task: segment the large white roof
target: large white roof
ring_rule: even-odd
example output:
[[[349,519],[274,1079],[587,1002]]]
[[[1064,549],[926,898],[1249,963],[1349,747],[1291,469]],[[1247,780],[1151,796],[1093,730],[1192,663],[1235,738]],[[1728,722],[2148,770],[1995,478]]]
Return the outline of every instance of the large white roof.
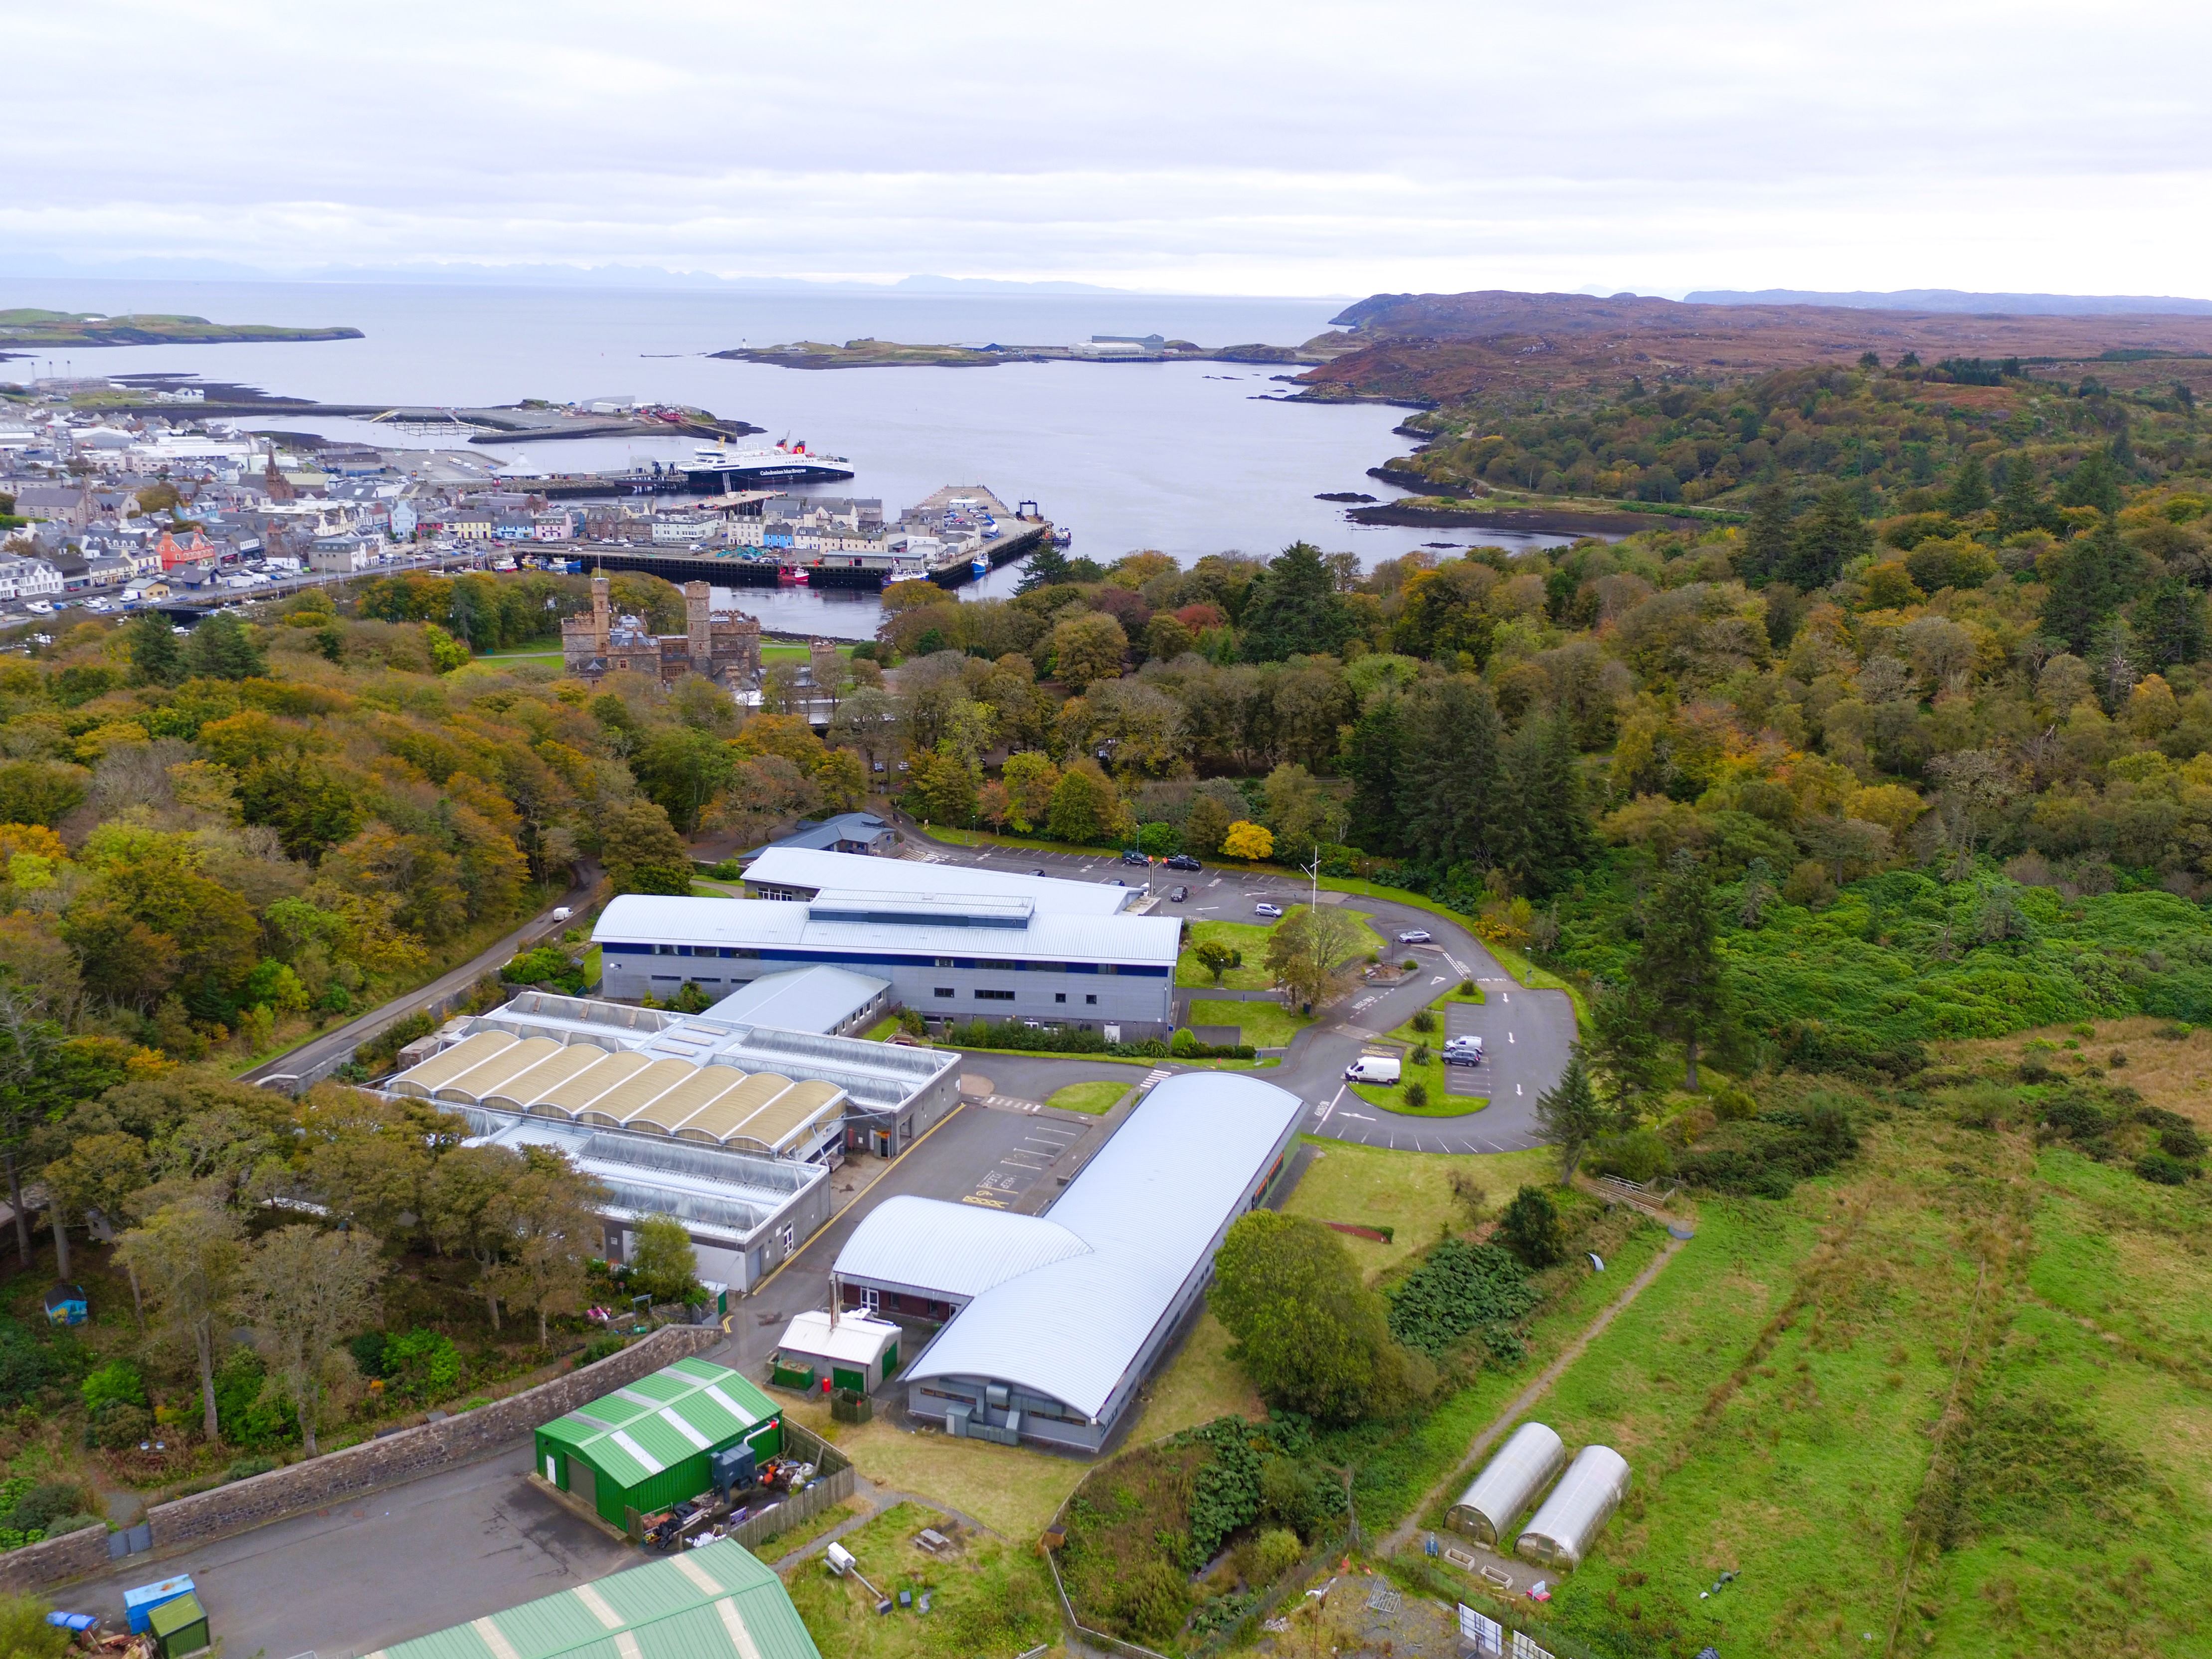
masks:
[[[932,1290],[956,1299],[971,1299],[1007,1279],[1090,1250],[1083,1240],[1052,1220],[902,1194],[887,1199],[865,1217],[839,1253],[834,1271],[838,1276]]]
[[[821,1033],[830,1031],[890,988],[889,981],[832,966],[820,965],[763,975],[705,1011],[705,1018],[736,1024],[765,1024],[789,1030]]]
[[[1096,883],[1044,878],[987,868],[813,849],[776,847],[765,851],[744,868],[747,884],[904,896],[947,895],[1022,897],[1032,900],[1040,914],[1108,915],[1120,912],[1141,890]]]
[[[1249,1076],[1202,1071],[1170,1077],[1153,1090],[1041,1219],[1085,1247],[1009,1272],[986,1269],[979,1253],[1018,1261],[1039,1219],[916,1199],[887,1200],[846,1245],[849,1253],[868,1229],[871,1262],[908,1264],[892,1277],[916,1285],[937,1227],[960,1228],[956,1265],[974,1282],[993,1279],[940,1332],[908,1376],[993,1377],[1058,1400],[1097,1419],[1194,1272],[1203,1272],[1216,1233],[1257,1199],[1271,1174],[1276,1151],[1304,1114],[1304,1103],[1285,1091]]]
[[[885,954],[1157,965],[1171,969],[1176,958],[1180,924],[1175,917],[1036,912],[1024,927],[969,926],[930,922],[815,921],[805,902],[626,895],[611,901],[593,931],[593,942],[665,943],[723,947],[805,949],[858,961]],[[872,862],[854,855],[824,854],[857,864]]]

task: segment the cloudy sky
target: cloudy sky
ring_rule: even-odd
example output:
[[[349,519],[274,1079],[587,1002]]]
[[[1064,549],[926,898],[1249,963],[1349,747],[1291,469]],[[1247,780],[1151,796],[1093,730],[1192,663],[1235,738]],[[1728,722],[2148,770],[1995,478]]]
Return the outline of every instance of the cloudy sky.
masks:
[[[2212,127],[2203,75],[2212,7],[2129,0],[1823,4],[1738,0],[1063,4],[937,0],[931,3],[348,0],[274,5],[236,0],[9,0],[9,95],[0,106],[0,272],[141,260],[217,261],[279,270],[443,263],[633,264],[737,275],[884,278],[912,273],[1066,280],[1194,293],[1361,294],[1378,289],[1947,287],[2088,293],[2212,295]]]

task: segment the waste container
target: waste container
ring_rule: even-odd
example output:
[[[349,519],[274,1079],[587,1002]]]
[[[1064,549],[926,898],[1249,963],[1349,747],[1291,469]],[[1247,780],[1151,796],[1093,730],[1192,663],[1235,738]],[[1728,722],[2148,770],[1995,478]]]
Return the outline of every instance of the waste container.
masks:
[[[195,1594],[189,1592],[154,1608],[149,1617],[149,1626],[162,1659],[179,1659],[206,1650],[211,1644],[208,1619]]]

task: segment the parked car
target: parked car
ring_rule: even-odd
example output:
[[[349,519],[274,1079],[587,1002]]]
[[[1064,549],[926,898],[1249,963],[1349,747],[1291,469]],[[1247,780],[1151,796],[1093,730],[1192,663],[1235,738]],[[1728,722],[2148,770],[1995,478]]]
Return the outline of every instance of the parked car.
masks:
[[[1125,866],[1146,866],[1150,861],[1146,854],[1139,850],[1127,849],[1121,854],[1120,862]]]
[[[1171,890],[1168,896],[1170,902],[1180,903],[1187,901],[1189,896],[1188,887],[1182,885],[1177,885]]]
[[[1397,943],[1411,945],[1432,943],[1432,935],[1428,930],[1417,928],[1401,932],[1397,936]]]
[[[1280,918],[1285,913],[1280,906],[1267,902],[1261,902],[1255,904],[1255,912],[1257,916],[1270,918]]]
[[[1444,1065],[1474,1066],[1482,1064],[1484,1052],[1480,1038],[1471,1036],[1449,1038],[1440,1052],[1440,1058]]]
[[[1401,1059],[1395,1056],[1362,1055],[1346,1069],[1344,1076],[1347,1082],[1372,1084],[1385,1086],[1395,1086],[1401,1080],[1402,1064]]]
[[[1176,854],[1166,860],[1166,868],[1179,872],[1198,872],[1203,868],[1200,860],[1188,854]]]

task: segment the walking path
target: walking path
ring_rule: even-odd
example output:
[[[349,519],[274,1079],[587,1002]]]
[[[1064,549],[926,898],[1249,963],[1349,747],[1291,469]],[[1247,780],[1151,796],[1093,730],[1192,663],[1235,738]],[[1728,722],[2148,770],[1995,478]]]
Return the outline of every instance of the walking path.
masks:
[[[1466,1456],[1454,1471],[1426,1492],[1401,1521],[1375,1548],[1377,1555],[1387,1559],[1410,1544],[1421,1528],[1421,1519],[1441,1493],[1463,1480],[1507,1429],[1534,1406],[1583,1353],[1592,1340],[1654,1280],[1686,1241],[1671,1237],[1659,1254],[1615,1300],[1539,1374],[1472,1443]]]

